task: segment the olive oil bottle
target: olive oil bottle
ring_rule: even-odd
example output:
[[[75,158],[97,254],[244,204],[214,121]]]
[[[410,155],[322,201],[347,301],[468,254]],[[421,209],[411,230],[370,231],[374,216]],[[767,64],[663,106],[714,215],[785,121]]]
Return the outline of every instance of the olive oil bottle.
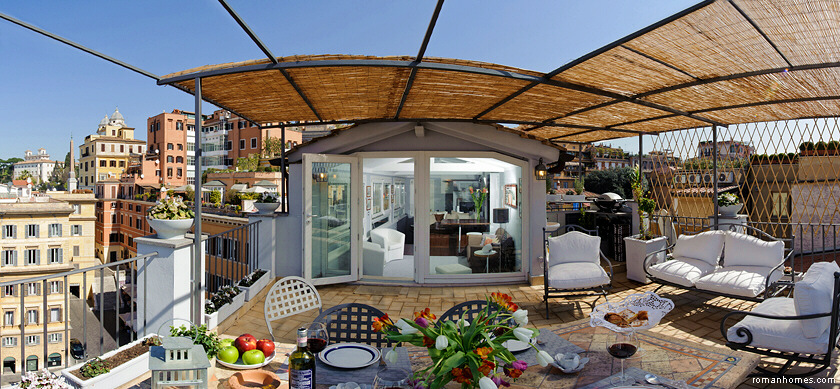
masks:
[[[297,337],[297,348],[290,356],[289,369],[290,389],[314,389],[316,384],[315,381],[315,357],[308,349],[307,330],[299,327]]]

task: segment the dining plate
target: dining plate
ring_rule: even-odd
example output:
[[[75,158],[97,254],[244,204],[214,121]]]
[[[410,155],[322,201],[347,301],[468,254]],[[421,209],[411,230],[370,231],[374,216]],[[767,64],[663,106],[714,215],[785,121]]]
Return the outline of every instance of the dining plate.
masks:
[[[240,370],[251,369],[256,369],[264,366],[268,364],[275,358],[276,352],[275,352],[265,358],[264,362],[257,364],[251,364],[249,365],[244,363],[241,357],[234,363],[230,363],[222,361],[217,358],[216,361],[223,366],[228,368]]]
[[[369,345],[357,343],[340,343],[329,345],[317,355],[323,363],[333,367],[348,369],[353,369],[365,367],[377,362],[380,358],[380,351],[376,348]]]
[[[524,351],[528,349],[536,342],[536,338],[531,338],[529,343],[522,342],[514,339],[508,340],[502,343],[502,346],[506,348],[509,351],[513,353]]]

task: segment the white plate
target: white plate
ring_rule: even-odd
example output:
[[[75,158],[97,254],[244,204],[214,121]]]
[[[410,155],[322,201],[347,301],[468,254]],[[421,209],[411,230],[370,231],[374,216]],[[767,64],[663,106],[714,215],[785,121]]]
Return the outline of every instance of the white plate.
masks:
[[[376,348],[367,344],[353,343],[339,343],[328,346],[318,354],[318,358],[327,365],[339,368],[352,369],[365,367],[377,362],[380,358],[380,351]]]
[[[270,355],[266,357],[264,362],[260,364],[252,364],[248,365],[243,363],[241,356],[240,356],[235,363],[228,363],[220,360],[216,357],[216,361],[223,366],[233,369],[241,370],[250,369],[256,369],[264,366],[270,363],[276,356],[276,351]]]
[[[524,351],[528,349],[536,342],[536,338],[531,338],[529,343],[522,342],[514,339],[503,342],[501,345],[513,353]]]

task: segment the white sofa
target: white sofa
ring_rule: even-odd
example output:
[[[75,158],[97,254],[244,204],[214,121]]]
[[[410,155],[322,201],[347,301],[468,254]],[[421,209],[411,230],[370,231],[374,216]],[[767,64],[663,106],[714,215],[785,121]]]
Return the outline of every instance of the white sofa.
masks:
[[[384,261],[385,263],[403,258],[404,254],[405,235],[402,233],[393,229],[387,228],[378,228],[370,231],[371,241],[379,245],[383,249],[385,254]]]
[[[800,281],[796,282],[793,297],[775,297],[764,300],[750,312],[742,311],[731,312],[722,319],[721,330],[730,348],[788,360],[813,364],[814,368],[809,375],[825,369],[833,363],[832,354],[837,343],[838,305],[837,301],[840,285],[840,267],[834,262],[819,262],[811,265]],[[761,375],[784,376],[789,366],[780,364],[781,370],[773,371],[762,368],[758,368]],[[730,328],[725,327],[729,318],[744,317]]]
[[[692,235],[679,235],[675,244],[670,247],[671,253],[664,262],[654,263],[659,252],[649,254],[645,259],[644,268],[649,277],[658,283],[685,288],[691,288],[717,294],[752,300],[761,300],[765,292],[774,283],[780,280],[784,274],[783,264],[789,255],[785,256],[785,242],[758,231],[767,241],[750,235],[733,231],[711,230]]]

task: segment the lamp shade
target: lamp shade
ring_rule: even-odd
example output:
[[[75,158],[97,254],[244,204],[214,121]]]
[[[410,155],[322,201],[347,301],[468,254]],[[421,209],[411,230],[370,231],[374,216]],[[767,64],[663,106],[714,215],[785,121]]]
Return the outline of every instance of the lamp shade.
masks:
[[[509,221],[509,209],[505,208],[495,208],[497,209],[493,209],[493,222],[496,223],[508,223]]]
[[[546,165],[543,162],[542,158],[540,158],[538,164],[535,168],[535,178],[538,180],[546,180],[548,174]]]

